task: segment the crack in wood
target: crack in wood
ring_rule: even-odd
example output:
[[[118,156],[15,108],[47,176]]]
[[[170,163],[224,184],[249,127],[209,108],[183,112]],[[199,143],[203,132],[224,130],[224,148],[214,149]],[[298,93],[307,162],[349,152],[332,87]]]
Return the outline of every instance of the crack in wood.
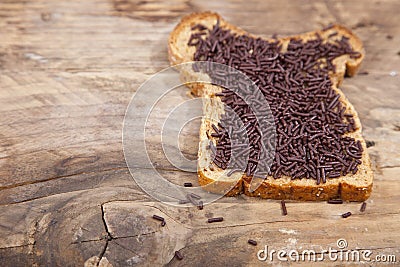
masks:
[[[4,190],[11,189],[23,186],[30,185],[47,182],[60,179],[76,176],[88,174],[95,174],[95,173],[111,171],[115,170],[125,170],[123,169],[130,170],[126,167],[116,167],[114,168],[104,169],[95,171],[83,172],[75,173],[66,175],[62,175],[45,179],[41,180],[29,181],[21,183],[19,183],[7,186],[0,186],[0,191]],[[182,172],[187,173],[187,171],[180,170],[178,169],[174,169],[159,167],[154,167],[155,170],[165,171],[178,172]],[[148,169],[150,170],[154,168],[139,168],[144,170]]]
[[[103,239],[106,241],[104,246],[102,250],[99,255],[99,259],[100,259],[98,263],[97,262],[97,266],[99,266],[99,264],[104,255],[105,254],[108,247],[108,244],[113,238],[108,229],[108,226],[105,220],[105,214],[103,205],[101,205],[102,220],[103,222],[106,233],[106,235]]]
[[[46,122],[56,120],[75,119],[97,118],[112,117],[124,117],[124,114],[103,114],[101,115],[93,115],[87,116],[83,115],[79,116],[64,116],[48,118],[42,118],[34,120],[26,121],[20,121],[9,123],[0,124],[0,128],[2,126],[12,126],[14,127],[19,125],[36,123],[41,122]],[[26,136],[32,136],[30,135],[22,135],[18,136],[14,136],[11,138]],[[73,128],[76,129],[81,129],[82,127],[78,128]],[[101,106],[99,103],[97,106]],[[111,91],[109,92],[113,92],[115,91]]]
[[[131,249],[126,247],[126,246],[123,245],[115,241],[113,241],[115,244],[123,248],[124,249],[129,251],[133,253],[137,256],[140,256],[138,253]]]
[[[12,249],[24,247],[28,247],[34,245],[33,243],[29,243],[27,244],[12,246],[4,247],[0,247],[0,250]]]
[[[97,238],[99,239],[94,239],[84,240],[71,242],[70,245],[73,245],[82,243],[95,242],[102,241],[105,239],[103,238]]]
[[[67,178],[80,175],[97,173],[100,172],[105,172],[115,170],[119,170],[126,169],[126,167],[115,167],[117,168],[112,168],[95,171],[89,172],[82,172],[71,174],[66,175],[62,175],[54,177],[41,180],[29,181],[21,183],[11,185],[7,186],[0,186],[0,191],[19,187],[29,185],[46,182],[54,180],[62,179],[63,178]]]
[[[74,148],[81,147],[79,148],[86,147],[93,147],[93,144],[90,143],[100,142],[104,141],[108,143],[113,142],[114,140],[109,138],[107,139],[105,138],[101,139],[91,139],[83,141],[76,142],[68,145],[63,146],[62,148]],[[5,156],[0,157],[0,159],[8,159],[23,156],[40,152],[47,151],[42,149],[35,149],[37,150],[33,150],[22,153],[17,153]],[[47,150],[48,151],[53,149],[51,149]],[[118,144],[120,144],[119,141]]]
[[[400,168],[400,166],[394,165],[395,166],[391,165],[389,166],[378,167],[381,169],[387,169],[396,168]]]
[[[192,228],[189,229],[203,230],[220,229],[230,228],[241,227],[256,225],[270,224],[277,223],[295,223],[306,222],[310,222],[313,220],[278,220],[276,221],[257,222],[252,223],[242,224],[238,224],[219,226],[208,227]]]
[[[29,199],[17,202],[11,203],[0,204],[0,207],[8,206],[13,205],[21,204],[37,200],[45,198],[54,196],[54,194],[50,194],[52,195],[43,196]],[[66,192],[62,192],[66,194],[76,193],[80,193],[96,189],[97,188],[86,188],[88,189],[76,190]],[[147,194],[135,189],[131,188],[131,189],[135,191],[136,196],[147,196]],[[115,200],[102,203],[104,204],[115,201],[134,201],[131,199],[126,199],[124,200]],[[115,186],[111,188],[118,188],[120,187],[125,189],[128,187],[124,186]],[[145,199],[144,199],[143,201],[149,201]],[[31,208],[34,209],[39,209],[37,208]],[[43,210],[39,211],[42,212],[43,212]],[[102,188],[106,188],[108,187],[104,187]]]
[[[115,241],[119,239],[130,238],[134,238],[134,237],[150,235],[157,233],[159,231],[154,231],[146,233],[129,236],[115,237],[113,237],[108,228],[107,221],[106,223],[105,217],[104,204],[101,204],[101,207],[102,219],[106,233],[106,236],[102,238],[95,240],[89,240],[70,243],[73,244],[88,242],[95,242],[105,240],[105,244],[103,248],[98,257],[99,257],[99,261],[97,264],[98,267],[101,260],[105,254],[107,250],[108,246],[111,241],[117,245],[133,253],[137,256],[139,256],[140,255],[136,252],[124,246],[117,242]]]
[[[153,231],[151,232],[138,234],[136,235],[118,236],[113,237],[112,241],[113,240],[115,240],[127,238],[132,238],[141,236],[145,236],[154,234],[160,231]]]

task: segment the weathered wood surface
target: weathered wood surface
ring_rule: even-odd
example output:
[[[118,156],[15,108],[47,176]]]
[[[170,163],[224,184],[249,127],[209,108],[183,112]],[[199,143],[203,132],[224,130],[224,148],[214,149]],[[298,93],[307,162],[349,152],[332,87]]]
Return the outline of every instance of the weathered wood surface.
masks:
[[[130,0],[48,1],[27,1],[1,0],[0,5],[0,253],[0,266],[81,266],[85,265],[118,266],[154,266],[166,264],[170,266],[255,266],[272,264],[257,261],[256,252],[266,245],[274,249],[320,249],[335,245],[337,239],[346,238],[350,249],[372,249],[375,254],[395,254],[400,261],[399,203],[400,199],[400,107],[400,45],[400,1],[244,1],[141,1]],[[191,11],[216,10],[229,21],[253,33],[268,36],[274,33],[289,35],[319,28],[331,22],[339,22],[351,28],[364,41],[367,57],[360,71],[369,73],[345,80],[342,88],[358,111],[364,126],[364,136],[376,145],[368,149],[374,162],[375,174],[374,190],[365,213],[361,215],[358,202],[332,206],[325,203],[287,203],[289,216],[281,217],[279,202],[245,198],[224,198],[201,211],[194,208],[176,208],[159,204],[141,191],[130,176],[123,157],[121,135],[124,113],[133,93],[151,75],[168,65],[166,44],[168,35],[181,16]],[[176,170],[160,157],[156,165],[160,172],[175,181],[196,181],[196,175]],[[193,158],[196,153],[197,131],[194,126],[183,132],[184,151]],[[149,217],[155,213],[163,215],[167,220],[167,226],[163,228]],[[345,264],[326,261],[322,263],[304,262],[304,266],[328,266]],[[224,223],[206,224],[207,217],[224,216]],[[181,261],[172,258],[174,250],[180,250],[185,258]],[[254,247],[247,244],[247,238],[257,239],[259,245]],[[344,220],[339,215],[350,210],[355,214]],[[153,144],[154,154],[158,152],[157,144]],[[290,265],[275,260],[274,264]]]

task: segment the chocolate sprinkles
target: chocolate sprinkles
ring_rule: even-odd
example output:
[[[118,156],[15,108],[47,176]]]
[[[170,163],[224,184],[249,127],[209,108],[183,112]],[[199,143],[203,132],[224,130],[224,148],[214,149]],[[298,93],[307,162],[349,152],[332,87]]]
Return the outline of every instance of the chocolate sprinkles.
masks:
[[[201,196],[198,195],[194,193],[190,193],[189,195],[188,193],[188,197],[199,200],[200,198],[201,200]]]
[[[179,260],[182,260],[184,258],[180,251],[175,251],[174,256],[175,257]]]
[[[316,38],[306,41],[293,38],[289,41],[286,51],[282,53],[282,44],[277,40],[268,41],[243,35],[238,35],[219,27],[219,22],[211,29],[199,24],[193,27],[196,31],[191,35],[188,45],[196,47],[194,61],[209,61],[224,64],[234,68],[245,74],[257,85],[268,104],[273,117],[276,136],[275,158],[272,156],[272,165],[267,163],[268,155],[262,154],[263,140],[261,132],[269,129],[261,129],[255,115],[268,113],[268,109],[259,105],[256,110],[252,110],[247,103],[250,99],[255,99],[256,90],[250,91],[242,81],[236,81],[236,86],[245,93],[245,100],[228,87],[216,94],[225,104],[225,113],[221,118],[221,122],[212,126],[212,131],[206,134],[216,139],[216,144],[210,141],[209,148],[213,155],[213,164],[222,169],[230,169],[228,176],[236,172],[243,172],[250,177],[256,175],[269,175],[277,179],[283,176],[289,176],[293,179],[314,179],[317,184],[324,183],[328,180],[356,173],[362,157],[363,149],[360,141],[344,135],[357,129],[353,116],[347,112],[340,99],[340,95],[333,89],[333,85],[329,77],[330,73],[336,71],[332,60],[347,53],[351,58],[359,58],[361,54],[351,49],[348,38],[332,32],[329,41],[324,41],[317,33]],[[234,84],[232,77],[223,71],[205,68],[213,83],[222,84]],[[232,156],[245,151],[250,158],[247,162],[239,157],[231,161]],[[232,119],[227,107],[237,114],[241,120]],[[248,135],[248,144],[243,147],[243,140],[240,136],[244,134]],[[271,144],[266,143],[266,147],[271,151]],[[255,173],[257,169],[261,169],[261,173]],[[242,127],[238,125],[240,120]]]

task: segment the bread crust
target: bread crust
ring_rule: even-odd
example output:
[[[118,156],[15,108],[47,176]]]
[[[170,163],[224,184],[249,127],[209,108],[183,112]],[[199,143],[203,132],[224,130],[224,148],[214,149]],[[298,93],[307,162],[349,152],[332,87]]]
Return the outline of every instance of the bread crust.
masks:
[[[207,152],[203,146],[199,145],[199,156],[198,177],[200,185],[205,186],[205,190],[216,193],[232,196],[243,193],[249,196],[254,196],[271,199],[313,200],[326,200],[338,198],[348,201],[365,201],[371,194],[373,182],[373,174],[370,161],[365,142],[361,134],[362,129],[360,120],[356,111],[353,106],[338,87],[341,83],[345,75],[350,76],[355,75],[365,55],[361,40],[348,29],[340,25],[334,25],[328,29],[315,31],[293,36],[278,39],[284,47],[293,38],[305,41],[314,38],[319,34],[325,41],[332,32],[338,32],[337,38],[344,36],[349,37],[349,42],[353,50],[361,53],[361,57],[353,59],[347,54],[334,59],[333,63],[336,67],[336,71],[330,75],[334,90],[340,95],[339,101],[341,101],[347,112],[353,114],[356,130],[346,135],[360,141],[363,148],[362,161],[356,174],[350,174],[334,179],[328,179],[326,183],[317,185],[313,179],[292,179],[286,176],[276,179],[269,177],[253,192],[249,190],[251,178],[244,175],[233,182],[232,179],[225,179],[220,175],[221,179],[215,179],[216,172],[222,174],[223,170],[216,168],[212,171],[201,163]],[[227,29],[234,33],[257,38],[258,36],[253,35],[223,20],[217,13],[208,12],[193,13],[182,18],[180,22],[170,34],[168,48],[170,64],[172,65],[193,61],[193,56],[195,52],[195,47],[188,47],[187,42],[191,34],[191,27],[197,24],[202,24],[211,28],[219,19],[220,27]],[[209,98],[218,98],[213,94],[222,88],[199,83],[187,84],[193,95]],[[211,123],[203,118],[200,130],[200,143],[208,138],[204,132],[211,131]],[[191,73],[181,73],[184,80]]]

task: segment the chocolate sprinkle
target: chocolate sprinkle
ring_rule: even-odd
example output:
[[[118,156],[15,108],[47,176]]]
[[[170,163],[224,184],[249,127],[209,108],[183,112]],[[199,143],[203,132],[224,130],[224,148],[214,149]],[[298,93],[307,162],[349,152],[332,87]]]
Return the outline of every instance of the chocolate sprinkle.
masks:
[[[352,215],[352,213],[351,212],[347,212],[341,215],[343,218],[346,218]]]
[[[210,218],[208,219],[208,223],[221,222],[223,221],[223,217],[216,217],[214,218]]]
[[[363,202],[360,209],[360,212],[364,212],[366,209],[367,203],[365,202]]]
[[[276,146],[272,166],[262,175],[270,175],[276,179],[286,175],[295,179],[314,179],[317,184],[325,183],[327,179],[333,179],[350,174],[356,174],[363,150],[360,141],[344,135],[357,129],[352,115],[348,113],[340,100],[340,95],[334,90],[329,75],[336,70],[332,60],[347,53],[351,58],[359,58],[361,54],[351,49],[347,37],[337,35],[325,42],[317,33],[316,38],[306,41],[293,38],[289,41],[286,51],[282,53],[282,46],[278,40],[265,41],[260,38],[254,38],[244,35],[238,35],[219,27],[219,21],[213,28],[209,29],[202,25],[194,26],[198,31],[191,35],[188,45],[196,47],[194,61],[209,61],[227,65],[236,69],[247,75],[258,87],[269,105],[276,128]],[[250,108],[245,99],[240,97],[229,88],[225,88],[217,95],[225,103],[225,112],[227,105],[238,115],[243,125],[242,132],[233,130],[238,123],[225,113],[217,125],[212,125],[213,130],[211,134],[217,142],[215,146],[210,140],[210,148],[214,157],[213,164],[222,169],[235,169],[229,175],[236,171],[245,172],[250,178],[258,167],[266,165],[266,156],[262,154],[261,129],[255,117],[255,111]],[[231,166],[230,160],[241,148],[239,134],[246,132],[249,140],[249,159],[247,163],[239,160]],[[232,77],[218,70],[206,69],[213,83],[228,84]],[[239,88],[247,86],[239,80],[237,83]],[[261,109],[256,111],[267,113],[269,109]],[[251,92],[245,98],[253,97]],[[238,143],[231,142],[238,139]]]
[[[166,225],[166,221],[164,220],[161,222],[161,226],[164,227]]]
[[[257,241],[250,239],[249,238],[248,243],[254,246],[258,245],[257,244]]]
[[[189,194],[185,197],[187,197],[188,201],[194,205],[194,206],[198,206],[199,204],[197,200],[199,200],[191,195],[193,194]]]

